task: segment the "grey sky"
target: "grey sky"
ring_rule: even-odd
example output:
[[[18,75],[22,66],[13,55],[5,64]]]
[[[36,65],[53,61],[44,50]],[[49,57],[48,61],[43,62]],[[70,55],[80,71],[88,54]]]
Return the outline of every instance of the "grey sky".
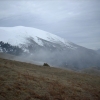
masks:
[[[52,33],[62,37],[72,42],[85,47],[93,49],[96,49],[100,48],[100,0],[1,0],[0,3],[0,26],[19,26],[17,25],[28,26],[38,28]]]

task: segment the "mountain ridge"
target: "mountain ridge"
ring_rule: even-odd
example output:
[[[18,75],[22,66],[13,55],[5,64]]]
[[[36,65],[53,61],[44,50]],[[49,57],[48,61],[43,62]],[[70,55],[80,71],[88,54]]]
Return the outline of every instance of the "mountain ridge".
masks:
[[[88,49],[84,47],[78,45],[71,42],[69,42],[66,40],[50,33],[33,28],[28,28],[27,30],[27,27],[17,26],[17,28],[15,27],[9,29],[9,26],[8,29],[0,26],[0,36],[1,34],[0,41],[4,41],[4,45],[2,46],[0,46],[1,50],[7,51],[6,54],[8,51],[6,50],[9,50],[9,46],[5,46],[7,43],[8,41],[8,44],[13,45],[12,48],[17,48],[13,46],[17,45],[19,50],[24,52],[21,53],[19,51],[18,54],[20,54],[21,58],[27,60],[42,62],[46,62],[50,65],[55,66],[67,68],[75,70],[78,70],[90,67],[96,67],[100,66],[100,55],[95,51],[91,49]],[[12,50],[12,54],[14,54],[15,49],[13,50],[11,48],[10,52]],[[39,34],[44,34],[43,36]],[[21,49],[23,50],[20,50]]]
[[[16,26],[16,27],[0,27],[0,32],[1,34],[3,33],[3,34],[6,34],[7,33],[8,35],[12,36],[11,39],[13,39],[16,40],[19,39],[19,41],[16,41],[16,43],[14,45],[19,44],[20,42],[19,41],[21,41],[21,44],[22,42],[26,42],[22,39],[27,37],[33,37],[36,43],[38,43],[39,45],[42,45],[42,42],[41,41],[40,42],[38,38],[40,38],[49,41],[50,42],[56,43],[57,41],[58,43],[62,43],[66,45],[71,45],[68,42],[68,41],[58,36],[55,35],[51,33],[42,30],[39,30],[40,29],[32,28],[32,27]],[[12,43],[12,41],[11,42],[9,40],[7,41],[5,38],[6,42],[10,43],[9,42]],[[3,35],[1,35],[2,37],[0,38],[1,41],[3,39],[2,37],[3,37]],[[18,44],[17,42],[19,42]],[[16,39],[16,38],[18,38]],[[4,41],[4,40],[3,40]],[[14,41],[13,41],[14,42]]]

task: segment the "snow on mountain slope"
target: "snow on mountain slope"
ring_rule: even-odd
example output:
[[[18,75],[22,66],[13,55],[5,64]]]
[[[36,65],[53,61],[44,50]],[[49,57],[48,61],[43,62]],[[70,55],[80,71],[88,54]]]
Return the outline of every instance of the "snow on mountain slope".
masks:
[[[21,26],[18,26],[14,27],[0,27],[0,41],[7,42],[11,44],[12,45],[17,45],[25,43],[24,44],[28,41],[26,41],[26,38],[31,37],[32,37],[36,43],[42,46],[43,46],[43,42],[39,39],[41,39],[51,42],[65,45],[66,46],[72,47],[74,48],[70,43],[69,41],[68,43],[68,41],[53,34],[45,31],[34,28]]]

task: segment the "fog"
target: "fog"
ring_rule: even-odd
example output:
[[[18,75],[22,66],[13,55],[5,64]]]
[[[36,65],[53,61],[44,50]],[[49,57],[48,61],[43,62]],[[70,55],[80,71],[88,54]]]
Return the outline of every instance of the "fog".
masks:
[[[77,49],[71,49],[67,48],[64,50],[56,49],[52,48],[54,49],[45,48],[37,47],[39,48],[34,50],[34,46],[32,50],[28,50],[32,52],[28,53],[24,53],[19,57],[17,58],[16,56],[15,60],[22,61],[35,64],[39,65],[43,65],[44,63],[48,63],[52,68],[52,66],[55,67],[65,68],[75,70],[80,70],[91,67],[99,67],[100,65],[100,54],[95,51],[91,50],[92,49],[87,49],[83,47],[77,47]]]

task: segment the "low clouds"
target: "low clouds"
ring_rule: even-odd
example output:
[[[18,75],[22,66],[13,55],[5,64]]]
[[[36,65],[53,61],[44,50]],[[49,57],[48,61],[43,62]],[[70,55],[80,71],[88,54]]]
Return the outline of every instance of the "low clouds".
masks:
[[[0,26],[19,26],[17,25],[28,26],[38,28],[52,33],[60,36],[67,39],[68,40],[85,47],[93,49],[97,49],[100,48],[100,5],[100,0],[59,0],[52,0],[54,1],[48,0],[28,0],[30,1],[23,0],[19,1],[15,0],[14,1],[10,0],[4,0],[0,1]]]

